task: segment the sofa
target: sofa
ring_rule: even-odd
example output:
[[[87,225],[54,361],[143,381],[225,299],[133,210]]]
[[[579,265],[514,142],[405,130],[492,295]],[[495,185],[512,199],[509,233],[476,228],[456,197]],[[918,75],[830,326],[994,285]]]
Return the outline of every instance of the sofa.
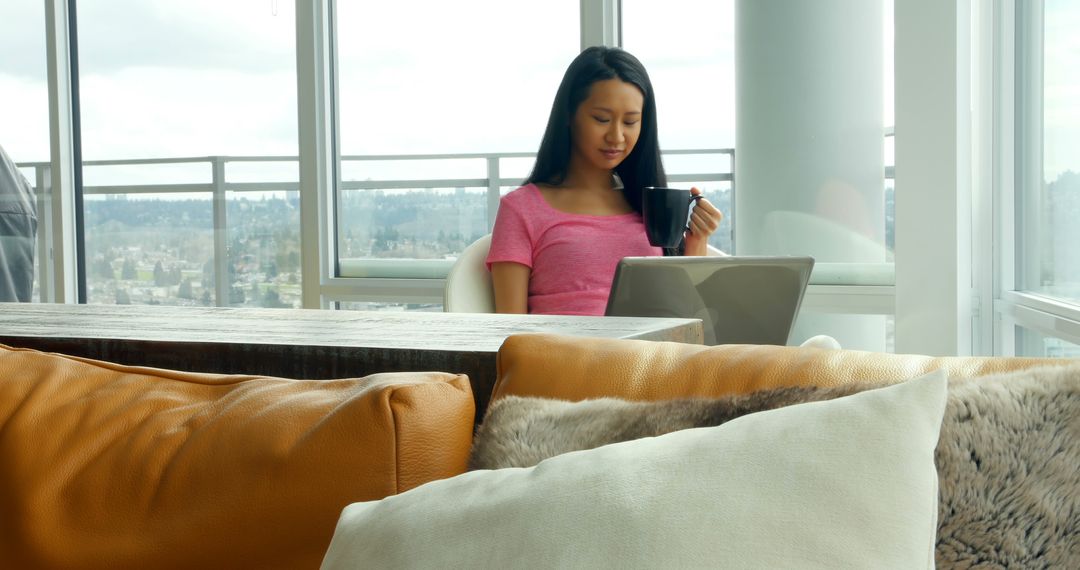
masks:
[[[448,523],[439,523],[438,537],[480,561],[491,561],[492,546],[451,529],[468,526],[466,506],[501,484],[473,496],[448,484],[504,473],[518,478],[556,470],[557,459],[621,450],[623,462],[634,441],[559,456],[534,467],[467,472],[474,442],[476,402],[467,378],[451,371],[379,374],[363,378],[308,380],[182,372],[125,365],[11,347],[0,347],[0,568],[284,568],[355,567],[356,560],[326,556],[331,543],[347,545],[343,513],[352,505],[381,505],[383,514],[394,511],[395,500],[421,496],[429,488],[451,494]],[[836,403],[879,391],[873,388],[907,385],[935,370],[948,377],[950,395],[963,378],[989,377],[1009,380],[1028,371],[1058,369],[1065,372],[1051,380],[1070,401],[1075,400],[1078,360],[990,357],[935,357],[793,347],[734,345],[708,347],[675,343],[528,334],[509,336],[498,353],[498,377],[490,407],[509,397],[568,401],[673,402],[733,398],[788,389],[836,390]],[[1038,524],[1030,523],[992,547],[1021,566],[1080,557],[1080,506],[1069,490],[1076,482],[1066,469],[1080,464],[1072,441],[1080,441],[1077,420],[1064,418],[1065,445],[1047,452],[1066,467],[1055,491],[1040,486],[1041,508],[1053,508],[1062,518],[1051,523],[1067,539],[1041,544],[1039,553],[1022,541]],[[941,527],[957,518],[932,501],[933,521],[938,565],[959,567],[976,560],[968,543],[941,545]],[[397,542],[434,550],[439,541],[387,523],[349,531],[389,537],[374,548]],[[657,453],[671,453],[667,438],[750,424],[734,421],[724,425],[646,438]],[[516,566],[566,566],[551,560],[519,557]],[[934,428],[931,435],[940,460],[947,433]],[[987,411],[961,409],[964,426]],[[986,521],[975,521],[948,535],[953,538]],[[514,524],[528,524],[528,512],[514,512]],[[936,421],[950,413],[942,398]],[[933,386],[921,392],[935,398]]]

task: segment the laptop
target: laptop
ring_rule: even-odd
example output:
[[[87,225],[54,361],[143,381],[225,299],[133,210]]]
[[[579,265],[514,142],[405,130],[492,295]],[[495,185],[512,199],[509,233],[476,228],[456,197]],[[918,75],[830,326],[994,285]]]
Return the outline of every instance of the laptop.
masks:
[[[786,345],[805,292],[814,262],[813,257],[791,256],[692,256],[688,257],[624,257],[617,266],[605,314],[609,316],[628,316],[700,318],[703,322],[705,344],[761,344]]]

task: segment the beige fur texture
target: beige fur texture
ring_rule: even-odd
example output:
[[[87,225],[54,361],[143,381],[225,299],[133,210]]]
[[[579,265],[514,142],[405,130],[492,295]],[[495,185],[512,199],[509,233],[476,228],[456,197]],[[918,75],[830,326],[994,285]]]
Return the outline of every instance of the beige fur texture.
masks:
[[[936,559],[938,568],[1080,568],[1080,367],[1051,367],[952,382],[935,459],[939,474],[939,523]]]
[[[948,401],[935,458],[939,474],[939,523],[936,562],[939,568],[1080,568],[1080,367],[1049,367],[950,382]],[[875,387],[866,385],[841,388],[785,388],[730,398],[641,402],[607,399],[572,402],[534,398],[507,397],[492,403],[475,437],[469,466],[474,469],[531,466],[553,455],[689,428],[719,425],[741,415],[804,402],[832,399]]]
[[[851,394],[871,387],[866,385],[837,388],[785,388],[720,399],[690,399],[655,402],[636,402],[607,398],[575,402],[538,398],[504,397],[491,404],[475,436],[470,461],[470,469],[493,469],[507,467],[528,467],[555,455],[695,427],[716,426],[742,415],[803,402],[825,400]]]

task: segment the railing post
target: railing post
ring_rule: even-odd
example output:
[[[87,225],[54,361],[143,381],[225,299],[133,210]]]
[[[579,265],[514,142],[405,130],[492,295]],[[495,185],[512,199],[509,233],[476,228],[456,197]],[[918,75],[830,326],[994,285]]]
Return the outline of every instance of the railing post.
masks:
[[[499,203],[500,197],[500,181],[501,177],[500,170],[500,158],[497,156],[490,156],[486,158],[487,166],[487,176],[488,180],[487,201],[487,223],[489,232],[493,227]]]
[[[214,230],[214,271],[215,305],[221,307],[228,306],[231,286],[228,273],[229,264],[227,243],[228,237],[224,161],[223,157],[217,156],[212,158],[213,195],[212,195]]]
[[[52,244],[53,219],[51,211],[51,204],[46,190],[49,186],[49,164],[39,164],[34,167],[35,173],[35,193],[38,223],[37,234],[37,247],[38,257],[37,261],[38,273],[37,277],[39,294],[38,302],[55,303],[55,285],[51,277],[54,275],[51,242]]]
[[[736,204],[736,193],[735,152],[734,148],[728,151],[730,159],[729,170],[731,174],[730,189],[730,209],[729,214],[730,218],[729,222],[730,226],[730,255],[737,255],[736,234],[736,224],[738,218],[736,214],[737,209]]]

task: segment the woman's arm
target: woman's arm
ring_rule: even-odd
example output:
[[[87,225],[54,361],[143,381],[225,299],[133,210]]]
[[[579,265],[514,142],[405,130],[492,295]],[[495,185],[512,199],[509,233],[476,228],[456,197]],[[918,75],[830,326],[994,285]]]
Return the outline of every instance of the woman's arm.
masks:
[[[507,313],[524,314],[528,312],[528,286],[531,270],[528,266],[514,262],[496,262],[491,264],[491,269],[495,299],[496,313]]]
[[[690,229],[685,236],[685,256],[703,256],[708,255],[708,239],[718,228],[723,217],[722,213],[705,198],[698,200],[692,211],[689,225]],[[693,187],[690,192],[694,195],[700,195],[702,191]]]

